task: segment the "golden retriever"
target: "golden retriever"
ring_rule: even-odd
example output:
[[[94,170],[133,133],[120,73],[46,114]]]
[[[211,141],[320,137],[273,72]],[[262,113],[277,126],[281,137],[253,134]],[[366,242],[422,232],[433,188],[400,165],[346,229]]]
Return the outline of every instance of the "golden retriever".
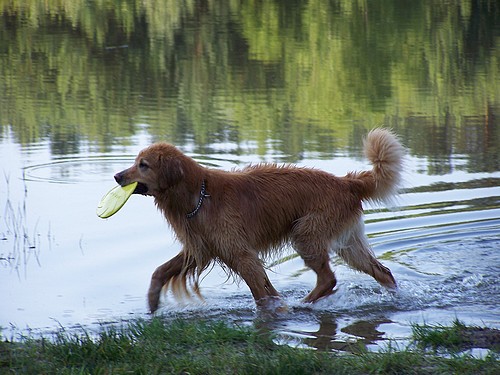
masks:
[[[158,309],[161,290],[170,286],[175,295],[186,293],[188,280],[193,291],[200,296],[198,282],[200,274],[214,262],[218,262],[231,274],[238,275],[246,282],[258,306],[265,306],[279,295],[266,274],[262,258],[289,243],[317,276],[316,287],[305,297],[304,302],[314,302],[333,293],[336,279],[330,265],[329,253],[335,252],[350,266],[371,276],[382,285],[391,289],[396,288],[396,282],[390,271],[375,258],[364,232],[362,201],[388,201],[396,194],[401,177],[404,150],[394,133],[384,129],[373,129],[364,140],[364,153],[372,165],[372,170],[349,173],[341,178],[320,170],[268,163],[249,166],[239,171],[228,172],[204,167],[168,143],[156,143],[141,151],[132,166],[113,177],[122,186],[138,181],[135,193],[153,196],[156,204],[170,224],[182,246],[180,253],[156,269],[153,274],[148,294],[149,307],[152,313]]]

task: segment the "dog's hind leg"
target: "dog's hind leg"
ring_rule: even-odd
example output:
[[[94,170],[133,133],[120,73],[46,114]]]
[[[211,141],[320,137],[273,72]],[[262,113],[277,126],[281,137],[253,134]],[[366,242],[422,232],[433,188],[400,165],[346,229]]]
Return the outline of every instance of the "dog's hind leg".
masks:
[[[246,253],[240,252],[237,259],[228,260],[224,260],[225,264],[230,267],[232,271],[239,275],[249,287],[255,301],[258,306],[267,307],[273,299],[279,298],[279,294],[270,281],[266,273],[261,260],[250,251]]]
[[[327,250],[313,250],[304,251],[304,249],[299,246],[295,245],[296,250],[303,259],[305,264],[315,272],[317,276],[317,280],[315,288],[304,298],[304,302],[314,302],[322,298],[330,295],[334,293],[333,289],[336,285],[336,279],[333,271],[331,270],[329,262],[329,256]]]
[[[300,219],[295,222],[291,242],[294,248],[304,261],[305,265],[312,269],[317,275],[316,287],[304,298],[304,302],[314,302],[321,298],[328,296],[334,293],[333,289],[336,285],[336,278],[330,266],[330,259],[328,251],[328,242],[324,241],[325,221],[322,215],[311,214]]]
[[[395,280],[390,270],[379,262],[376,258],[368,242],[368,240],[364,232],[364,224],[361,218],[351,229],[349,233],[343,236],[347,236],[344,241],[341,241],[340,247],[332,249],[350,266],[355,269],[370,275],[383,286],[389,289],[396,289],[397,285]]]
[[[179,277],[186,277],[186,271],[196,267],[194,261],[187,264],[185,254],[182,250],[179,254],[167,262],[158,267],[153,273],[148,293],[148,302],[151,313],[155,312],[158,308],[159,304],[160,295],[162,288],[170,282],[170,281]],[[185,280],[184,285],[185,287]]]

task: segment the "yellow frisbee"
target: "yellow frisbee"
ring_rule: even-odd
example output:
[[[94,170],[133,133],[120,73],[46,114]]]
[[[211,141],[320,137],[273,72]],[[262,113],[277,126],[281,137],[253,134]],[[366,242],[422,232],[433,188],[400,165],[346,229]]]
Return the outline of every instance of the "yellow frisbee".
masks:
[[[99,204],[96,211],[97,215],[101,218],[107,218],[119,211],[133,193],[138,183],[134,182],[130,184],[123,187],[119,185],[110,190],[106,195],[104,195]]]

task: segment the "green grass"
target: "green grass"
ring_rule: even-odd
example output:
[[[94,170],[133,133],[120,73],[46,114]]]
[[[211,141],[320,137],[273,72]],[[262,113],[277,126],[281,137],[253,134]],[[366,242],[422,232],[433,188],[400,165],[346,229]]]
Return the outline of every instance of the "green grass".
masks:
[[[445,351],[454,352],[458,352],[477,347],[491,349],[500,353],[500,331],[476,326],[467,326],[458,320],[455,320],[451,327],[436,325],[415,325],[412,327],[413,335],[419,347],[423,349],[430,349],[436,352]]]
[[[269,333],[263,333],[251,327],[232,327],[222,322],[176,320],[168,322],[158,318],[135,321],[122,327],[104,327],[96,334],[61,331],[50,338],[25,338],[19,342],[0,342],[0,374],[47,374],[212,374],[440,374],[458,373],[463,374],[493,374],[500,373],[498,353],[490,354],[482,360],[466,354],[455,354],[445,358],[424,350],[426,346],[416,335],[417,345],[399,351],[389,346],[381,353],[364,352],[360,354],[330,353],[275,344]],[[414,334],[419,335],[418,328],[414,327]]]

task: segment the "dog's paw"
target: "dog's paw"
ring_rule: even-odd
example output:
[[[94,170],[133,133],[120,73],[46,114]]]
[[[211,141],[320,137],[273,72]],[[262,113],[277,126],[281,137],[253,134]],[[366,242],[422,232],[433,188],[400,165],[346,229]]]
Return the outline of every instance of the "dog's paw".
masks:
[[[287,305],[280,297],[274,296],[268,296],[256,301],[259,312],[266,314],[279,314],[286,313],[290,310]]]
[[[148,293],[148,302],[150,313],[152,314],[158,309],[160,300],[160,294],[163,287],[163,285],[158,281],[154,279],[152,279],[150,287]]]

